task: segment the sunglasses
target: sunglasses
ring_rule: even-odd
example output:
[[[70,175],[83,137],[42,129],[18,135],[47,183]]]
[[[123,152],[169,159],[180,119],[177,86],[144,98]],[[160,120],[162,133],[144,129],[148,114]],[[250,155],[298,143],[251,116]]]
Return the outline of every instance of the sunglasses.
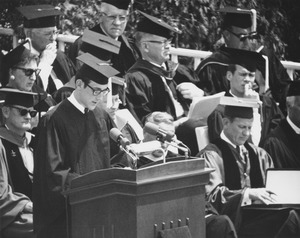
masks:
[[[14,108],[18,110],[20,115],[23,116],[27,115],[29,113],[31,117],[35,117],[37,115],[37,111],[35,110],[29,110],[22,108],[20,108],[15,106],[11,106],[9,107]]]
[[[247,39],[253,40],[254,39],[258,39],[258,35],[257,32],[251,32],[247,34],[242,34],[244,33],[239,34],[235,33],[232,31],[228,29],[226,30],[229,32],[238,38],[239,38],[240,41],[245,41]]]
[[[32,69],[28,68],[14,67],[15,69],[19,69],[23,71],[26,76],[29,77],[33,75],[35,73],[36,76],[39,75],[39,74],[41,70],[42,69]]]

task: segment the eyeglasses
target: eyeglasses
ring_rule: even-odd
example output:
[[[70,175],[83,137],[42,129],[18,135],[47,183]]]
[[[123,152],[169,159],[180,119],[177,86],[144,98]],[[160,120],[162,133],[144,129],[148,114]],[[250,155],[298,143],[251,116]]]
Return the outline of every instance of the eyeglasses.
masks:
[[[160,40],[162,41],[156,40],[152,40],[142,41],[144,42],[148,42],[152,43],[163,44],[164,46],[169,45],[172,43],[172,39],[168,39],[164,40]]]
[[[57,36],[59,34],[59,30],[52,30],[54,31],[45,32],[41,32],[40,34],[48,38],[50,38],[52,36]]]
[[[226,30],[229,32],[238,38],[239,38],[240,41],[245,41],[248,37],[250,40],[257,39],[258,39],[258,35],[257,32],[251,32],[247,34],[242,34],[244,33],[239,34],[235,33],[232,31],[228,29]]]
[[[37,115],[37,111],[35,110],[29,110],[22,108],[21,108],[14,106],[10,106],[8,107],[14,108],[18,110],[20,115],[23,116],[27,115],[29,113],[31,117],[35,117]]]
[[[110,89],[108,87],[102,90],[103,89],[95,89],[89,85],[87,83],[86,86],[87,86],[93,91],[93,95],[96,96],[100,95],[102,93],[103,96],[106,96],[110,91]]]
[[[34,69],[26,68],[18,67],[14,67],[15,69],[19,69],[23,71],[26,76],[29,77],[33,75],[34,72],[36,76],[39,75],[40,71],[41,73],[41,69]]]
[[[109,15],[103,12],[102,11],[103,16],[104,14],[108,20],[113,22],[117,20],[118,18],[120,22],[123,23],[126,21],[127,21],[128,17],[128,15]]]

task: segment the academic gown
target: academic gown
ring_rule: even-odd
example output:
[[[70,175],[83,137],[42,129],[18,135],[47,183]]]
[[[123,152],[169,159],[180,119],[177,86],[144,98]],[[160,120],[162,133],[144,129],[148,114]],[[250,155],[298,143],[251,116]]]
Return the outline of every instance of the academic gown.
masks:
[[[200,80],[197,86],[204,90],[207,94],[211,95],[223,91],[228,91],[230,88],[230,84],[226,76],[227,68],[230,62],[230,54],[226,50],[227,47],[221,45],[220,49],[202,61],[197,68],[196,71]],[[269,60],[269,83],[271,92],[273,97],[276,101],[280,103],[280,108],[285,114],[285,94],[287,90],[288,85],[291,80],[288,75],[285,69],[278,58],[273,54],[275,53],[268,49],[264,49],[260,52],[264,55],[268,56]],[[262,75],[265,75],[265,62],[258,62],[257,66],[259,71],[261,71]]]
[[[55,73],[57,77],[57,79],[61,80],[62,84],[64,84],[68,82],[76,73],[76,68],[72,61],[71,61],[65,53],[58,49],[57,51],[57,55],[52,65],[52,69]],[[52,94],[57,90],[57,89],[50,75],[49,78],[49,83],[47,89],[45,89],[42,83],[41,77],[37,77],[36,84],[41,88],[51,95]]]
[[[281,111],[274,100],[274,99],[266,95],[260,96],[262,103],[262,107],[260,111],[261,121],[261,137],[260,141],[263,141],[269,133],[277,127],[280,122],[284,117],[283,113]],[[209,140],[212,141],[220,136],[223,126],[222,118],[224,118],[224,111],[225,105],[218,105],[216,109],[210,114],[207,120]],[[228,92],[226,92],[225,96],[233,96]]]
[[[165,78],[168,85],[171,90],[174,97],[182,106],[187,113],[189,106],[189,101],[184,99],[181,95],[176,89],[178,83],[173,80],[174,75],[175,75],[174,71],[167,71],[159,67],[154,65],[147,61],[140,58],[130,69],[125,76],[127,84],[126,92],[126,96],[128,104],[133,108],[133,116],[135,113],[139,120],[142,121],[144,117],[151,113],[155,111],[161,111],[166,112],[172,115],[176,121],[177,119],[173,102],[163,82],[161,77]]]
[[[260,210],[248,212],[242,209],[242,204],[246,188],[242,186],[243,182],[241,178],[249,177],[252,188],[264,187],[265,175],[267,169],[273,167],[273,163],[271,157],[265,150],[247,142],[244,144],[249,153],[249,169],[246,177],[241,174],[241,169],[236,162],[240,157],[235,148],[220,138],[218,138],[204,148],[198,155],[205,158],[205,164],[207,168],[213,168],[214,170],[210,175],[209,183],[206,186],[206,194],[208,199],[221,215],[228,215],[235,225],[239,237],[250,237],[257,238],[275,237],[280,234],[280,237],[288,237],[289,231],[285,229],[281,230],[286,225],[296,220],[295,224],[300,221],[295,215],[295,211],[290,209],[277,210],[271,211]]]
[[[123,35],[121,35],[118,39],[121,43],[119,54],[114,54],[110,52],[106,51],[102,53],[104,54],[98,55],[94,55],[98,58],[106,61],[109,59],[111,60],[112,66],[120,72],[119,77],[123,77],[130,67],[135,63],[137,58],[138,58],[138,52],[135,50],[134,43],[131,39],[127,38]],[[76,61],[76,57],[77,57],[80,49],[83,42],[81,37],[79,37],[70,47],[68,53],[69,58],[72,60],[75,65],[77,65]],[[101,28],[99,24],[90,29],[90,30],[101,34],[106,35]],[[89,53],[93,54],[96,52],[90,52]]]
[[[24,140],[25,138],[15,134],[9,130],[3,125],[0,129],[0,136],[4,147],[6,151],[7,160],[9,168],[12,181],[12,185],[15,191],[23,194],[32,199],[32,178],[33,174],[29,172],[25,166],[20,152],[19,147],[23,147],[25,142]],[[28,146],[32,149],[33,148],[34,140],[31,140]]]
[[[14,222],[18,216],[23,210],[25,206],[31,200],[23,194],[14,191],[11,185],[11,179],[7,162],[5,150],[0,139],[0,232]]]
[[[263,148],[271,155],[274,162],[275,168],[287,168],[300,169],[300,135],[295,133],[285,118],[274,131],[272,131],[265,141],[262,144]]]
[[[39,237],[63,237],[66,233],[66,202],[62,192],[68,191],[72,179],[95,170],[110,168],[110,142],[109,131],[114,125],[108,114],[103,110],[97,107],[94,110],[84,114],[77,109],[68,99],[66,99],[51,110],[47,112],[38,125],[37,142],[35,153],[35,164],[33,190],[35,229]]]

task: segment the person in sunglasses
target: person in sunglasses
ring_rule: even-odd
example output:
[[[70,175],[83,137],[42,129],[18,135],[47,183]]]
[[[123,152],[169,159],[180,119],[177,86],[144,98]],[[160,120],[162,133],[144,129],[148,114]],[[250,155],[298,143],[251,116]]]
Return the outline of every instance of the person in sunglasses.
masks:
[[[0,137],[6,151],[7,160],[13,185],[15,191],[23,194],[32,199],[33,168],[34,164],[33,159],[34,137],[32,133],[28,132],[31,128],[31,119],[37,116],[37,111],[33,109],[34,102],[34,98],[32,98],[38,94],[6,87],[8,88],[0,88],[0,93],[5,95],[5,99],[2,111],[5,123],[4,125],[0,127]]]
[[[38,95],[34,97],[34,108],[40,112],[46,112],[50,107],[55,105],[57,103],[45,91],[36,84],[37,77],[38,77],[41,70],[38,67],[38,57],[34,54],[31,53],[31,43],[27,40],[6,54],[3,58],[1,66],[2,77],[1,80],[1,85],[14,88],[22,91],[33,92],[37,93]]]
[[[269,90],[267,94],[272,96],[280,105],[280,109],[285,113],[285,94],[288,84],[291,80],[288,75],[285,69],[279,60],[270,49],[267,49],[266,46],[262,46],[262,49],[257,47],[260,39],[256,31],[253,31],[252,26],[252,14],[249,9],[245,9],[233,7],[224,7],[218,11],[225,14],[221,25],[223,45],[211,55],[202,61],[197,68],[196,71],[200,80],[198,86],[204,90],[207,94],[211,95],[223,91],[228,91],[230,88],[229,82],[226,78],[227,67],[230,61],[230,54],[222,50],[227,47],[237,49],[257,51],[263,55],[268,56],[269,62]],[[254,88],[257,91],[261,94],[265,94],[266,89],[265,78],[265,64],[258,64]]]

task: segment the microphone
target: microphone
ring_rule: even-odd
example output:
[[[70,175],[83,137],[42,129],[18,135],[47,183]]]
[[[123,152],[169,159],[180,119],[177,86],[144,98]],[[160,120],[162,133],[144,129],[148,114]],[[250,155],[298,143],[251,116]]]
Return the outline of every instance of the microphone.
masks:
[[[158,136],[157,137],[158,140],[163,142],[166,141],[170,142],[175,141],[174,136],[175,135],[168,132],[167,132],[162,129],[157,125],[153,123],[149,122],[147,122],[144,127],[144,131],[152,135]]]
[[[182,142],[173,137],[175,135],[162,129],[157,125],[153,123],[149,122],[147,122],[144,127],[144,131],[152,135],[155,135],[159,141],[167,143],[167,144],[177,148],[185,153],[186,158],[188,157],[190,153],[190,149]],[[178,145],[181,144],[182,146]]]
[[[122,132],[116,128],[112,128],[110,131],[110,135],[111,139],[118,143],[118,144],[124,148],[126,148],[130,145],[130,141],[127,138],[123,136]]]
[[[137,167],[137,160],[139,159],[137,155],[135,153],[131,148],[130,145],[130,141],[125,137],[124,136],[121,131],[116,128],[112,128],[109,133],[112,140],[113,140],[118,143],[118,146],[119,144],[121,150],[122,150],[132,159],[135,170]]]

